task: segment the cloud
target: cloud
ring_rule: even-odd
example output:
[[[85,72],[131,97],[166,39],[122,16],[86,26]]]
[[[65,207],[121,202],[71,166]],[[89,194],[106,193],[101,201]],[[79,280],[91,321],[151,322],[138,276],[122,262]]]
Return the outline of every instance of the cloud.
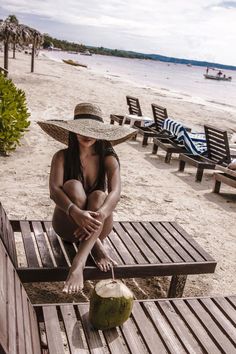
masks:
[[[232,9],[236,9],[236,1],[224,1],[219,3],[215,5],[214,6],[214,7],[219,8]]]
[[[57,0],[56,5],[53,0],[5,0],[1,5],[1,13],[14,14],[18,17],[19,21],[39,29],[40,31],[47,32],[55,37],[84,43],[90,45],[95,45],[120,49],[134,50],[149,53],[158,53],[164,55],[209,60],[223,61],[228,64],[235,62],[236,54],[232,44],[235,40],[236,35],[235,16],[236,1],[230,1],[202,0],[193,1],[179,0],[102,0],[66,0]]]

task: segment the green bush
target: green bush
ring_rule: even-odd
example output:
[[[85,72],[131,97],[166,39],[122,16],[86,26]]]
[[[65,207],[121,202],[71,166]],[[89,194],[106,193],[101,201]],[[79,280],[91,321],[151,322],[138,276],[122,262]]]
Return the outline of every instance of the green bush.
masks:
[[[7,155],[11,151],[15,150],[26,130],[29,127],[30,123],[28,119],[30,115],[27,108],[25,94],[23,90],[17,88],[11,80],[6,78],[3,74],[0,74],[0,154]]]

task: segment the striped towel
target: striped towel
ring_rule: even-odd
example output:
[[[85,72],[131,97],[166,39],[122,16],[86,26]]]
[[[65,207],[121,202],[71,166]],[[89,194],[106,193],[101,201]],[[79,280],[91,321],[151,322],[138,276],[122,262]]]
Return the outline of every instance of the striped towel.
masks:
[[[183,145],[189,153],[193,154],[194,155],[201,155],[207,151],[207,147],[206,143],[205,134],[203,133],[191,133],[187,132],[186,128],[180,123],[170,118],[168,118],[164,120],[163,129],[167,130],[171,135],[171,138],[176,142]]]

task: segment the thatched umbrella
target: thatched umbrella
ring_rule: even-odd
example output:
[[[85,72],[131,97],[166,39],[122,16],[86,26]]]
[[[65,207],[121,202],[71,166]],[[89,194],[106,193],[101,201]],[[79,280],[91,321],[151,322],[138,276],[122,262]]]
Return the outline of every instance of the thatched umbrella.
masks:
[[[31,67],[31,72],[35,71],[34,70],[34,57],[36,48],[39,48],[43,41],[43,35],[38,31],[28,26],[7,21],[2,21],[0,24],[0,41],[4,41],[4,68],[8,71],[8,51],[10,43],[17,43],[22,46],[32,44]]]

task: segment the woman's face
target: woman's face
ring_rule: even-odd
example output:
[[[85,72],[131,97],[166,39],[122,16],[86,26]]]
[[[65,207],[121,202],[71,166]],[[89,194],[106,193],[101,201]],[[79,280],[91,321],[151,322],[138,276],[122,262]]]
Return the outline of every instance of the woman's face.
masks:
[[[77,139],[81,147],[82,146],[87,148],[90,147],[95,144],[96,140],[96,139],[83,136],[84,135],[77,134]]]

